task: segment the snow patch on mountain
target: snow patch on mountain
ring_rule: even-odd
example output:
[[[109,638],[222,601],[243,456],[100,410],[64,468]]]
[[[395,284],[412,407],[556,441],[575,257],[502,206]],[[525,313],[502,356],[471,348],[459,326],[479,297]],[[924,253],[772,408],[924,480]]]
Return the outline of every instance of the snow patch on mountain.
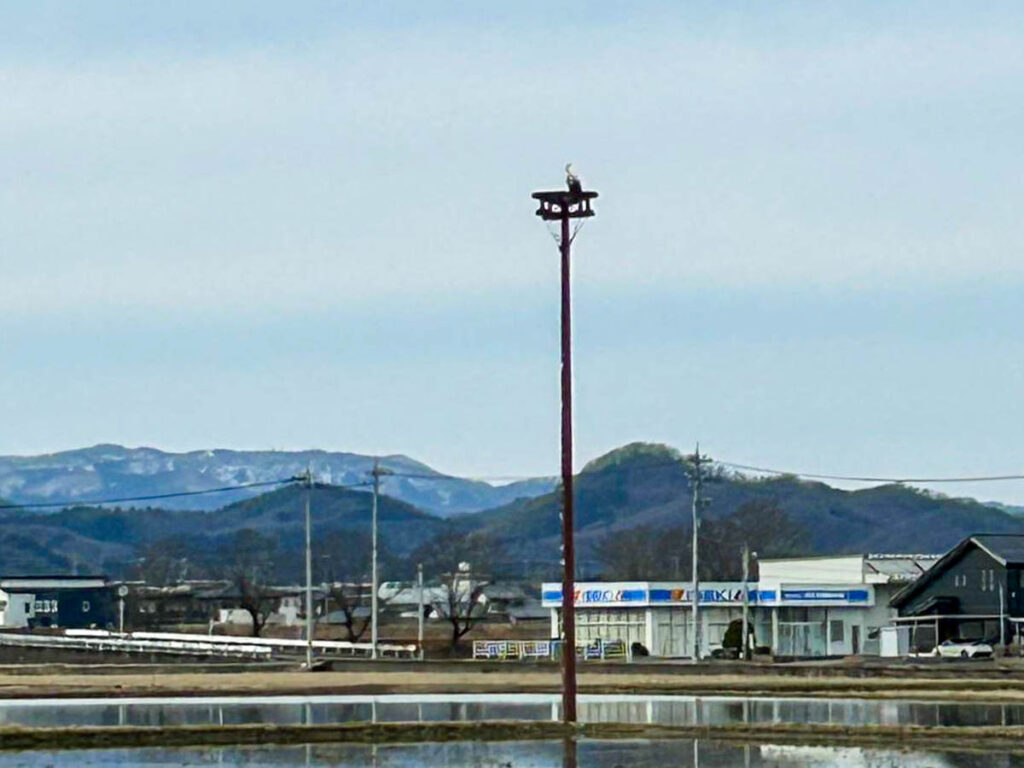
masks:
[[[302,474],[309,468],[318,482],[349,486],[365,483],[367,490],[375,458],[358,454],[317,450],[297,451],[237,451],[226,449],[207,449],[183,453],[172,453],[149,447],[129,448],[117,445],[107,444],[39,456],[0,456],[0,495],[17,503],[94,500],[109,497],[128,497],[208,490],[227,486],[287,480]],[[426,511],[443,516],[497,507],[521,497],[534,497],[554,488],[554,479],[542,478],[502,486],[447,476],[420,462],[401,454],[379,458],[381,466],[395,473],[381,479],[382,492]],[[267,491],[266,486],[228,492],[159,501],[160,507],[185,509],[214,509]]]

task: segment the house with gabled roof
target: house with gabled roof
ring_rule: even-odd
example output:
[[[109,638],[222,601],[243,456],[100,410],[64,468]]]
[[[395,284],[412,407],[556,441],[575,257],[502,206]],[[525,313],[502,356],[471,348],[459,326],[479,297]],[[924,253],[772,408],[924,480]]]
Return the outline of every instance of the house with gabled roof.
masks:
[[[917,579],[894,595],[890,604],[899,612],[896,622],[909,627],[911,632],[910,651],[926,652],[945,640],[980,640],[1003,645],[1020,638],[1020,625],[1024,620],[1024,534],[1004,534],[975,534],[963,540]]]

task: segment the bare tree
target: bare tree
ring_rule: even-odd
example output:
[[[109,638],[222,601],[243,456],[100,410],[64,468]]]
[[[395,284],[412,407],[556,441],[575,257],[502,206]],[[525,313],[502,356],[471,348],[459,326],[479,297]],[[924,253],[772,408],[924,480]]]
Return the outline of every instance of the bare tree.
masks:
[[[267,586],[251,578],[243,573],[238,573],[235,579],[234,585],[239,594],[239,606],[250,614],[252,624],[251,633],[252,637],[260,637],[270,615],[274,609],[276,601],[274,595],[268,590]]]
[[[141,548],[138,557],[129,570],[130,575],[143,581],[149,586],[165,586],[179,583],[187,579],[204,575],[206,570],[202,561],[202,554],[205,548],[204,543],[198,536],[175,535],[159,539]]]
[[[269,586],[269,580],[273,571],[273,561],[277,546],[276,541],[251,528],[239,530],[232,539],[230,555],[230,580],[237,592],[238,606],[250,614],[252,622],[252,637],[259,637],[276,603],[275,596]]]
[[[333,606],[342,614],[342,623],[346,631],[346,639],[350,642],[358,642],[363,636],[371,623],[372,617],[368,609],[371,602],[371,596],[372,588],[360,582],[352,583],[337,582],[329,585],[329,593]],[[379,599],[379,606],[385,601]]]
[[[806,551],[806,533],[803,527],[791,519],[777,503],[770,499],[747,501],[725,517],[705,519],[700,526],[700,579],[738,580],[741,576],[740,549],[744,543],[763,556],[799,555]],[[594,545],[594,555],[603,564],[604,577],[619,580],[635,580],[689,577],[692,552],[690,526],[678,526],[661,529],[642,526],[622,531],[611,532]]]
[[[469,570],[468,563],[464,563],[465,568],[460,568],[451,573],[443,575],[442,589],[437,591],[437,595],[432,601],[432,606],[435,612],[450,623],[451,629],[450,651],[454,656],[462,637],[469,633],[477,624],[485,618],[487,609],[484,592],[487,582],[474,576]]]
[[[449,530],[416,550],[410,560],[423,563],[425,572],[433,577],[435,583],[440,582],[440,588],[431,590],[430,604],[433,611],[451,624],[451,637],[450,652],[454,655],[461,639],[485,618],[487,609],[484,593],[488,580],[476,574],[485,573],[492,562],[496,546],[490,537],[478,531],[464,532],[453,526]]]
[[[647,526],[640,526],[627,530],[607,534],[594,545],[594,557],[603,564],[603,574],[605,578],[625,581],[672,577],[679,578],[688,571],[690,557],[688,548],[690,539],[688,527],[680,526],[664,529],[658,529]]]
[[[326,532],[313,546],[314,557],[321,567],[321,577],[326,582],[332,605],[341,615],[348,642],[359,642],[370,626],[372,617],[369,611],[372,600],[371,558],[372,542],[369,532],[333,529]],[[393,557],[382,541],[378,543],[379,573],[393,572],[396,564]],[[378,595],[378,605],[381,609],[389,600]]]

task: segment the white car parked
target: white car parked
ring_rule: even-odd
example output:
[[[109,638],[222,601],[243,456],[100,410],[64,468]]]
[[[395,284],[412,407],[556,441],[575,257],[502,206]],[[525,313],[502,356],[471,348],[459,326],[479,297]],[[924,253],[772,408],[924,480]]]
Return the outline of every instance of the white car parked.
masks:
[[[950,640],[943,641],[935,650],[935,655],[944,658],[977,658],[990,657],[994,654],[992,646],[981,641],[973,640]]]

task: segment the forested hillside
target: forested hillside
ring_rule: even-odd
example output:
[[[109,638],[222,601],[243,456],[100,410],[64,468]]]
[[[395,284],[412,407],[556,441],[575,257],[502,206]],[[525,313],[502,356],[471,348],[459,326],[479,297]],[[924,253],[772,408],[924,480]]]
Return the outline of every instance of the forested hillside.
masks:
[[[1024,520],[969,499],[950,499],[896,484],[855,491],[846,491],[789,476],[755,479],[719,471],[705,489],[710,502],[703,515],[710,521],[728,518],[745,505],[757,504],[784,512],[787,520],[804,531],[799,554],[878,552],[944,552],[970,532],[1024,532]],[[577,528],[581,562],[589,572],[601,572],[601,564],[595,549],[606,536],[632,536],[638,528],[660,530],[689,528],[691,516],[691,484],[681,455],[661,445],[635,444],[616,450],[586,466],[576,481]],[[557,558],[560,526],[558,492],[459,518],[460,524],[494,537],[511,559],[547,561]]]
[[[293,485],[210,512],[193,510],[73,508],[45,514],[17,508],[0,512],[0,573],[37,573],[75,570],[172,579],[221,572],[242,549],[260,549],[278,581],[302,578],[304,488]],[[944,552],[969,533],[1024,531],[1024,520],[971,500],[945,498],[897,485],[849,492],[788,476],[758,480],[717,470],[706,488],[710,503],[704,511],[702,558],[710,577],[732,577],[744,541],[765,555],[877,552]],[[661,445],[633,444],[590,463],[577,479],[577,538],[582,576],[672,577],[689,574],[691,487],[685,464],[677,452]],[[438,563],[452,560],[445,553],[471,552],[475,565],[507,577],[551,577],[559,563],[560,496],[554,492],[489,510],[445,519],[383,494],[380,501],[380,528],[385,578],[409,578],[418,559]],[[370,530],[371,494],[320,484],[313,491],[312,508],[316,573],[324,579],[365,572]]]
[[[0,517],[0,561],[3,573],[104,572],[116,577],[130,575],[151,561],[173,559],[180,577],[210,575],[231,559],[239,532],[273,542],[276,577],[283,580],[299,580],[302,570],[301,552],[304,540],[304,488],[291,486],[211,512],[182,510],[73,508],[50,514],[36,514],[20,510],[9,510]],[[330,556],[334,570],[344,569],[343,560],[357,550],[367,550],[371,521],[371,494],[328,486],[314,486],[310,513],[321,567]],[[382,495],[378,508],[382,549],[395,557],[403,556],[433,537],[445,527],[444,521],[397,500]],[[321,551],[329,544],[333,552]]]

